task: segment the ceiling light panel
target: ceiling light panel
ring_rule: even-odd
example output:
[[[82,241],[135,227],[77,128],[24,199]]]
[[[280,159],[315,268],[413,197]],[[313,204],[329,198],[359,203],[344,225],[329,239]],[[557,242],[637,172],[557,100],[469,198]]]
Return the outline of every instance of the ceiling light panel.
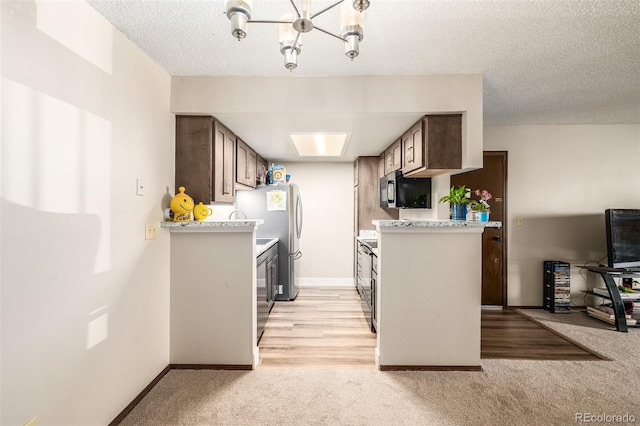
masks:
[[[344,153],[351,135],[351,133],[326,132],[324,133],[309,133],[289,134],[290,141],[296,153],[300,157],[341,157]]]

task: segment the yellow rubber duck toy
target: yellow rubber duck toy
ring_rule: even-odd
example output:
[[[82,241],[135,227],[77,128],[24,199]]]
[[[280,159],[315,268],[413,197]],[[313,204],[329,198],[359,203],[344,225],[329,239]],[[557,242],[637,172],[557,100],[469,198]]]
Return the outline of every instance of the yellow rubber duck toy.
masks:
[[[185,193],[185,187],[179,187],[179,193],[175,195],[172,199],[170,203],[170,208],[174,213],[173,222],[186,222],[191,220],[190,215],[195,205],[194,201],[190,196]]]
[[[202,203],[204,202],[199,202],[199,204],[194,207],[193,211],[194,217],[196,221],[204,221],[207,217],[212,215],[213,213],[212,209],[207,206]]]

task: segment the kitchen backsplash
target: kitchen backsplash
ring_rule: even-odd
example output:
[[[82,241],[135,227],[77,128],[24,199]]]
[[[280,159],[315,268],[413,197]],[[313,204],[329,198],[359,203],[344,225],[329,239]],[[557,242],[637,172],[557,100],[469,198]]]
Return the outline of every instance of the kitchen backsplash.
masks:
[[[365,239],[377,239],[377,231],[375,230],[359,230],[359,237]]]
[[[437,209],[399,209],[399,219],[403,220],[424,220],[437,219]]]
[[[227,220],[231,212],[236,209],[234,204],[230,205],[226,204],[212,204],[207,206],[212,209],[213,213],[211,216],[207,217],[206,221]],[[238,218],[242,218],[240,215]]]

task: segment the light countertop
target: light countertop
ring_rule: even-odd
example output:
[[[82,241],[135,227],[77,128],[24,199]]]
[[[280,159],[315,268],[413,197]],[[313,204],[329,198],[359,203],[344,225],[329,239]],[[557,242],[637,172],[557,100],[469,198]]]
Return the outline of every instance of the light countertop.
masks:
[[[403,228],[416,227],[423,228],[427,227],[432,228],[487,228],[485,227],[499,228],[502,226],[501,222],[495,221],[482,222],[477,221],[439,220],[383,220],[373,221],[374,224],[380,228]]]
[[[256,257],[258,257],[279,241],[279,238],[257,238],[256,241]]]
[[[174,222],[161,222],[161,227],[167,229],[172,232],[241,232],[255,229],[259,225],[265,222],[261,219],[253,220],[241,219],[236,220],[226,220],[204,221]]]

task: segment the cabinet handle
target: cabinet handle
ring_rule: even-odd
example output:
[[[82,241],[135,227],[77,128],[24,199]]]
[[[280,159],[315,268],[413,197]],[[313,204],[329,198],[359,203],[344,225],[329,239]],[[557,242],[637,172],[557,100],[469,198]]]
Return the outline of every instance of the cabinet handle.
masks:
[[[408,149],[408,150],[410,154],[408,157],[407,162],[412,162],[414,161],[413,150],[413,146],[410,146]]]
[[[502,241],[502,237],[498,236],[494,236],[493,239],[495,241]]]

